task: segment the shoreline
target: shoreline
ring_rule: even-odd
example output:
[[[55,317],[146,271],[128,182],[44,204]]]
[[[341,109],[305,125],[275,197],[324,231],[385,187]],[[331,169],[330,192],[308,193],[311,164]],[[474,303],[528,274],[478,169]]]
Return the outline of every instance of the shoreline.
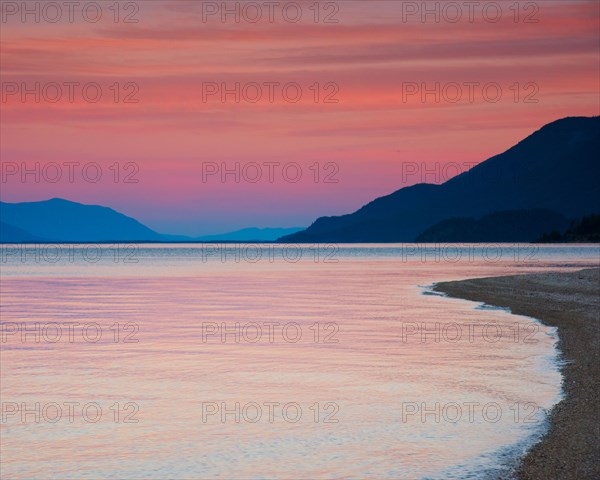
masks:
[[[600,421],[598,417],[600,410],[600,269],[595,268],[571,272],[556,272],[487,278],[437,283],[432,290],[444,293],[451,297],[480,302],[499,307],[509,307],[514,314],[532,317],[546,325],[558,328],[558,346],[563,364],[562,368],[564,399],[554,406],[548,417],[549,429],[538,443],[534,444],[520,461],[515,472],[517,478],[523,480],[544,480],[555,478],[579,480],[600,478]]]

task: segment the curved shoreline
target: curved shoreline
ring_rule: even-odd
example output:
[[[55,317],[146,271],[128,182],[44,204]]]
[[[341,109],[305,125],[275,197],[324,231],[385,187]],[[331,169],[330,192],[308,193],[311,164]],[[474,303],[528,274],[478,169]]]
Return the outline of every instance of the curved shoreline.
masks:
[[[487,278],[439,283],[432,289],[454,297],[512,309],[512,313],[535,318],[547,325],[558,327],[559,347],[564,364],[561,370],[564,376],[563,387],[565,398],[552,409],[549,416],[549,429],[546,435],[526,453],[517,469],[517,478],[524,480],[544,480],[555,478],[569,480],[600,479],[600,421],[598,417],[600,410],[600,269],[588,269],[566,273],[546,273]]]

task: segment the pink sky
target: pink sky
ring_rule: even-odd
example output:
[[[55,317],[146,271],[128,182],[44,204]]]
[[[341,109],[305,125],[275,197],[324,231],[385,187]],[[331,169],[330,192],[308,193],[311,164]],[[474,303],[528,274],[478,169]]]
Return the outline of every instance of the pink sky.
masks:
[[[40,11],[40,22],[5,9],[1,27],[1,158],[5,175],[1,185],[1,200],[11,202],[41,200],[54,197],[110,206],[161,232],[188,234],[214,233],[252,226],[266,227],[307,226],[318,216],[348,213],[374,198],[419,181],[442,182],[455,170],[443,166],[455,162],[466,168],[508,148],[543,124],[566,116],[599,115],[599,2],[567,1],[519,2],[519,19],[515,22],[514,2],[498,2],[503,12],[496,24],[490,21],[497,12],[484,1],[470,15],[468,2],[453,2],[461,8],[462,20],[452,23],[457,11],[446,8],[439,17],[408,14],[417,2],[367,1],[320,2],[319,21],[315,22],[313,1],[300,2],[302,17],[296,24],[285,20],[282,5],[273,8],[273,22],[263,6],[263,20],[256,22],[213,14],[204,19],[202,1],[138,2],[137,13],[121,1],[120,22],[115,22],[112,2],[102,2],[102,18],[95,23],[85,22],[79,9],[70,24],[66,7],[57,23],[46,21],[58,14],[52,10]],[[203,83],[222,85],[260,83],[264,94],[256,103],[215,95],[203,99]],[[203,180],[203,164],[246,167],[246,174],[255,176],[251,161],[261,165],[263,177],[256,183],[215,175]],[[52,104],[56,91],[49,87],[37,104],[33,95],[10,94],[14,85],[33,89],[37,81],[41,87],[55,81],[63,87],[62,99]],[[96,103],[86,102],[77,86],[71,103],[65,82],[98,83],[103,97]],[[265,82],[298,83],[303,97],[296,103],[286,102],[278,86],[271,102]],[[403,98],[403,84],[447,87],[447,95],[436,102],[432,93],[423,101],[419,93]],[[102,176],[96,184],[84,180],[81,166],[93,162],[102,166]],[[14,166],[34,169],[36,162],[47,168],[37,183],[33,175],[8,174]],[[281,168],[294,175],[293,161],[302,167],[302,178],[296,183],[286,182]],[[496,94],[493,87],[483,94],[482,86],[493,82],[502,88],[502,96],[494,104],[488,97]],[[123,183],[131,162],[137,164],[136,183]],[[61,165],[63,176],[56,184],[50,181],[55,175],[51,162]],[[421,170],[416,175],[402,175],[415,161]],[[451,102],[457,91],[449,83],[462,85],[463,97]],[[79,162],[69,183],[67,162]],[[119,83],[120,102],[115,103],[111,86]],[[275,162],[273,183],[268,180],[268,162]],[[138,103],[123,103],[123,97],[132,91]],[[117,183],[109,166],[117,164],[121,174]],[[315,104],[313,84],[319,82],[320,101]],[[140,87],[137,92],[124,87],[129,81]],[[475,83],[472,100],[465,83]],[[314,177],[314,164],[321,170],[318,183]],[[129,13],[138,23],[122,23]],[[329,172],[338,183],[323,182]],[[205,11],[222,2],[205,2]],[[337,23],[322,22],[329,13]],[[322,102],[328,93],[337,103]],[[519,84],[519,99],[515,101],[515,84]],[[284,14],[297,14],[291,7]],[[248,86],[248,96],[257,91]]]

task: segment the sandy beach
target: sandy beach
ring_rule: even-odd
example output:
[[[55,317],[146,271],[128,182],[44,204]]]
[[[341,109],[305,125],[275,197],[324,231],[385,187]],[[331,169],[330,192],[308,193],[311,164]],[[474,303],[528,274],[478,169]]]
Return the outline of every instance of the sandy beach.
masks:
[[[552,410],[550,417],[550,427],[546,436],[527,453],[517,471],[518,478],[526,480],[568,479],[579,480],[600,478],[600,421],[598,417],[600,410],[600,269],[589,269],[571,273],[548,273],[488,278],[439,283],[435,289],[451,296],[502,307],[509,307],[513,313],[533,317],[548,325],[558,327],[560,341],[559,345],[565,365],[563,369],[565,399]]]

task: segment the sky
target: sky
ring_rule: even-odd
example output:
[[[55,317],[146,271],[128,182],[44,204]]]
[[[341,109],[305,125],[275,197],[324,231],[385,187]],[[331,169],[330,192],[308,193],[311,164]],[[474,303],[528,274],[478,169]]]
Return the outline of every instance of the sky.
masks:
[[[327,1],[274,2],[112,1],[90,2],[2,2],[0,65],[0,158],[2,169],[0,200],[9,202],[34,201],[59,197],[83,203],[107,205],[162,233],[197,235],[225,232],[247,227],[307,227],[318,217],[349,213],[377,197],[418,182],[439,183],[508,148],[547,123],[568,116],[591,116],[600,114],[600,1],[479,2]]]

